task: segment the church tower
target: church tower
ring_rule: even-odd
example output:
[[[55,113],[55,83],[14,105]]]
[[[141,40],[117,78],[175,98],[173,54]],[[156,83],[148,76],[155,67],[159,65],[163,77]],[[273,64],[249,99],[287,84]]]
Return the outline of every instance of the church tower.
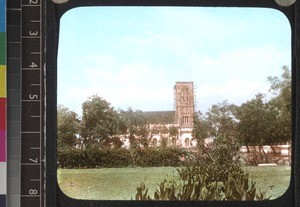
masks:
[[[175,119],[176,123],[180,125],[180,127],[185,128],[193,128],[194,124],[194,109],[195,111],[194,104],[194,91],[193,82],[176,82],[175,86],[174,87],[175,109]]]

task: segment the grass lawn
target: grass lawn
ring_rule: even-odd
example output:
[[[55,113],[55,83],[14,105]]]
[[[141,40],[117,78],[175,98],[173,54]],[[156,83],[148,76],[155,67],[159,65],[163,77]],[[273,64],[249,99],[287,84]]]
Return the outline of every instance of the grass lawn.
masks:
[[[288,188],[290,181],[291,171],[291,167],[289,166],[274,166],[270,167],[245,167],[244,170],[248,172],[253,181],[255,181],[258,188],[262,190],[265,190],[269,196],[273,196],[270,198],[273,199],[277,198],[285,193]]]
[[[65,194],[73,198],[81,199],[104,200],[128,200],[135,199],[136,187],[139,186],[141,181],[144,181],[149,190],[149,195],[153,198],[153,193],[158,183],[168,176],[169,179],[178,179],[176,168],[170,167],[146,167],[142,168],[139,167],[135,168],[114,168],[92,169],[58,169],[58,182],[60,187]],[[290,179],[290,167],[286,166],[277,166],[275,167],[245,167],[245,169],[261,190],[266,190],[267,192],[273,199],[278,197],[286,191],[289,185]]]

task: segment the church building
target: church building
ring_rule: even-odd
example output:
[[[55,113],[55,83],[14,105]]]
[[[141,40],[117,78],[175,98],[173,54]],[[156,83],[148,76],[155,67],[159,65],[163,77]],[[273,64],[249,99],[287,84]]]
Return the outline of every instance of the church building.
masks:
[[[174,89],[175,111],[175,121],[178,127],[178,136],[177,145],[181,146],[182,147],[188,148],[196,145],[196,141],[192,139],[192,132],[194,125],[195,102],[195,100],[194,87],[193,82],[176,82]]]
[[[149,138],[148,136],[149,143],[148,147],[153,147],[168,146],[188,148],[195,147],[197,144],[196,140],[193,140],[192,133],[194,125],[195,103],[195,98],[194,87],[193,82],[176,82],[174,86],[174,110],[170,111],[147,111],[143,113],[148,122]],[[122,140],[124,144],[123,147],[129,148],[130,146],[129,139],[127,138]]]

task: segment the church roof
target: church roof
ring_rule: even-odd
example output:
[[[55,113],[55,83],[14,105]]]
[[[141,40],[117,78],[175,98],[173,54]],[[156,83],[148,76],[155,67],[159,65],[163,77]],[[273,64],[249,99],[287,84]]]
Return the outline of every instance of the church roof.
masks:
[[[146,119],[149,124],[174,124],[175,122],[175,111],[147,111],[142,113],[144,114]]]

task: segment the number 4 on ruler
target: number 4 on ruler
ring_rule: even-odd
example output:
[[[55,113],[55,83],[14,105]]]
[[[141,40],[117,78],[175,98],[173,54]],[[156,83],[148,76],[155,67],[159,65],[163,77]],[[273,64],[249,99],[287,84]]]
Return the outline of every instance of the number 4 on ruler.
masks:
[[[38,67],[38,65],[36,65],[33,61],[32,64],[28,67],[33,68]]]

